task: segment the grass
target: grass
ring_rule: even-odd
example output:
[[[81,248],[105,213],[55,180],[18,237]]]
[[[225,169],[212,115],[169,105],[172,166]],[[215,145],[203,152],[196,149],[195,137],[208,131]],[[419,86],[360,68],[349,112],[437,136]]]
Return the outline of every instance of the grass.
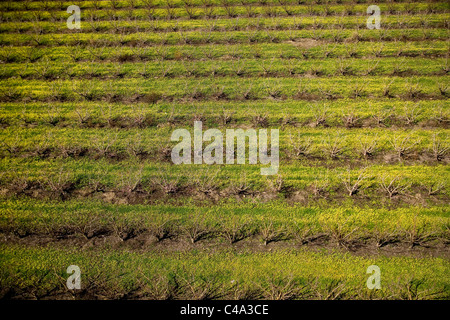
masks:
[[[193,31],[180,34],[179,32],[157,33],[147,33],[143,32],[128,34],[122,34],[119,38],[114,34],[93,34],[73,33],[69,37],[65,34],[30,34],[0,34],[0,42],[3,46],[14,45],[31,45],[41,47],[69,45],[88,45],[107,46],[130,45],[141,42],[147,45],[154,45],[167,44],[171,45],[190,44],[195,44],[199,45],[212,43],[217,44],[258,43],[276,43],[311,38],[317,41],[321,40],[330,43],[354,42],[361,41],[365,42],[376,41],[404,41],[437,40],[444,41],[447,37],[447,29],[430,29],[424,34],[422,29],[397,29],[387,30],[382,33],[375,31],[362,29],[356,33],[351,30],[322,29],[316,30],[273,31],[269,33],[262,31],[256,31],[252,33],[245,31],[230,31],[226,33],[218,31],[207,33],[201,33]]]
[[[146,159],[155,162],[162,160],[170,161],[170,152],[164,158],[161,153],[166,149],[174,146],[177,142],[170,142],[171,126],[163,126],[164,120],[156,126],[157,121],[145,114],[141,117],[118,118],[118,126],[123,125],[126,129],[103,127],[107,122],[92,123],[90,128],[74,119],[72,128],[64,115],[44,114],[30,121],[26,128],[19,128],[12,125],[3,130],[4,137],[2,143],[1,153],[5,162],[12,166],[15,161],[26,168],[24,157],[32,164],[34,160],[55,159],[79,159],[85,157],[93,160],[103,158],[114,162],[137,159]],[[285,164],[283,170],[290,171],[289,166],[302,163],[307,166],[312,165],[329,165],[346,167],[352,162],[357,163],[359,167],[375,165],[384,157],[385,164],[395,164],[402,163],[411,164],[426,161],[431,164],[444,163],[448,150],[448,129],[436,129],[432,131],[420,128],[407,129],[363,128],[347,128],[344,114],[327,120],[330,125],[334,119],[336,127],[325,128],[300,128],[288,127],[283,130],[280,136],[280,155]],[[251,129],[244,125],[249,116],[241,120],[243,124],[228,125],[228,127],[244,127],[244,129]],[[145,119],[153,119],[155,127],[146,128],[147,124]],[[179,126],[189,128],[190,120],[179,122]],[[343,159],[348,160],[349,164],[338,164]],[[307,118],[308,123],[314,121],[312,115]],[[85,115],[80,109],[78,116]],[[51,124],[52,120],[57,122],[56,126]],[[275,122],[283,121],[282,117]],[[212,124],[215,119],[210,119]],[[210,126],[206,125],[204,130]]]
[[[1,164],[5,173],[2,178],[4,184],[16,179],[22,179],[43,184],[51,177],[59,177],[62,173],[63,181],[75,183],[81,186],[86,186],[90,177],[97,177],[101,184],[111,187],[117,186],[123,176],[119,173],[126,167],[126,176],[141,169],[138,181],[152,187],[151,178],[158,177],[161,173],[167,175],[169,179],[176,179],[187,186],[195,184],[195,174],[203,174],[210,175],[214,172],[205,166],[193,165],[182,167],[148,161],[142,161],[140,165],[133,159],[115,163],[111,163],[104,159],[91,160],[83,158],[79,160],[69,159],[35,160],[29,160],[18,158],[3,158]],[[368,166],[366,170],[366,182],[375,187],[378,179],[385,175],[400,177],[416,185],[426,181],[445,181],[449,170],[446,165],[429,166],[423,165],[406,166],[401,164],[387,166],[383,165],[376,165]],[[315,167],[294,162],[282,167],[281,177],[292,187],[296,189],[304,189],[317,178],[327,179],[330,187],[340,185],[343,180],[342,175],[346,173],[348,168],[344,166],[331,169],[319,166]],[[214,180],[217,186],[224,188],[240,181],[243,171],[247,172],[246,179],[256,189],[263,187],[266,178],[259,175],[259,165],[247,165],[243,167],[235,165],[222,165],[217,176]],[[351,174],[357,176],[364,167],[352,169]],[[10,172],[6,174],[6,168],[9,168]],[[444,188],[443,193],[449,192]]]
[[[301,45],[297,46],[293,43],[268,43],[255,45],[247,44],[232,45],[206,44],[201,46],[179,45],[167,45],[155,48],[146,46],[139,47],[123,46],[119,48],[103,47],[91,47],[85,48],[79,45],[70,50],[65,46],[54,46],[49,48],[28,46],[7,46],[0,48],[2,60],[7,63],[18,62],[33,62],[38,61],[46,56],[52,61],[119,61],[129,59],[148,61],[159,60],[178,60],[182,59],[189,60],[218,59],[236,58],[247,59],[255,58],[256,55],[262,59],[283,58],[287,59],[300,58],[310,59],[341,58],[347,58],[351,55],[355,57],[368,58],[376,56],[380,58],[402,56],[409,57],[426,56],[436,56],[445,57],[448,47],[446,41],[425,41],[393,43],[389,42],[377,41],[376,46],[368,46],[363,41],[351,44],[339,44],[317,43],[307,47]]]
[[[18,246],[1,247],[2,288],[14,288],[15,294],[25,292],[24,297],[41,297],[50,294],[62,296],[89,297],[89,288],[98,287],[98,296],[113,299],[128,297],[134,297],[155,299],[178,298],[200,299],[223,298],[257,298],[274,299],[269,293],[273,288],[281,285],[286,286],[289,280],[305,290],[289,297],[296,299],[312,298],[317,299],[374,298],[397,299],[428,299],[449,297],[449,284],[446,276],[450,267],[448,261],[439,258],[381,257],[372,258],[356,257],[343,253],[310,252],[301,250],[266,253],[239,253],[227,250],[209,253],[198,252],[176,253],[144,253],[104,251],[81,251],[66,249],[36,248],[25,248]],[[72,293],[64,289],[65,269],[60,267],[76,263],[81,268],[82,284],[86,289],[80,293]],[[366,268],[374,263],[382,270],[382,289],[372,293],[366,287]],[[417,292],[411,288],[413,284],[419,284]],[[36,282],[45,284],[37,287]],[[282,270],[278,266],[283,265]]]
[[[242,17],[238,19],[219,19],[213,23],[207,20],[163,20],[157,21],[145,19],[145,17],[137,24],[131,20],[120,20],[115,23],[108,21],[95,20],[95,15],[92,19],[85,24],[84,28],[85,32],[93,32],[112,33],[132,31],[137,27],[143,30],[147,29],[155,32],[168,31],[214,31],[221,30],[226,31],[237,30],[254,29],[258,30],[271,29],[283,30],[296,29],[328,28],[333,26],[338,21],[339,26],[345,29],[352,29],[358,26],[363,26],[367,19],[363,16],[349,16],[344,19],[337,20],[336,17],[331,16],[299,17],[281,17],[276,20],[262,16],[256,23],[254,18]],[[384,23],[392,29],[400,28],[406,26],[413,28],[423,28],[422,22],[426,20],[427,24],[427,28],[437,28],[445,26],[445,13],[437,13],[432,16],[418,13],[408,19],[408,21],[403,21],[401,14],[385,16]],[[0,28],[0,32],[5,33],[16,32],[25,33],[31,31],[35,28],[41,29],[43,33],[67,33],[67,27],[55,21],[23,21],[14,23],[10,22],[3,23]]]
[[[444,206],[425,208],[417,207],[399,208],[390,210],[386,208],[361,208],[344,205],[338,208],[331,207],[291,205],[279,200],[263,204],[256,204],[251,201],[238,202],[231,200],[225,200],[211,208],[204,208],[193,201],[186,201],[183,206],[168,204],[156,204],[152,206],[140,205],[123,206],[110,204],[97,200],[71,200],[63,203],[52,201],[35,200],[24,198],[4,199],[1,206],[0,227],[3,232],[12,232],[19,235],[41,235],[61,233],[66,236],[72,234],[87,234],[86,230],[101,234],[114,234],[119,226],[125,226],[136,235],[147,233],[154,235],[160,225],[167,223],[172,235],[184,239],[184,226],[198,224],[199,230],[210,232],[210,238],[220,239],[225,227],[234,225],[237,231],[244,232],[242,240],[253,235],[265,236],[264,229],[268,227],[267,220],[271,223],[271,228],[282,230],[286,237],[284,241],[295,241],[303,234],[307,234],[304,239],[325,234],[332,238],[336,231],[337,226],[341,226],[340,232],[348,234],[354,229],[351,240],[360,243],[378,241],[380,234],[391,235],[394,241],[409,242],[408,233],[418,231],[428,235],[427,241],[449,241],[447,227],[450,217]]]
[[[342,116],[353,113],[359,120],[359,125],[365,121],[365,125],[373,127],[411,128],[415,126],[432,126],[435,120],[435,125],[444,126],[449,117],[447,101],[406,101],[399,99],[363,100],[346,99],[315,102],[289,100],[281,101],[220,101],[219,108],[209,102],[191,101],[176,103],[160,103],[156,104],[138,103],[131,104],[115,103],[110,103],[100,108],[97,102],[80,101],[74,102],[26,103],[10,102],[1,104],[0,115],[3,123],[20,127],[34,124],[45,125],[50,125],[47,120],[52,113],[61,120],[53,126],[63,125],[67,127],[88,126],[114,126],[113,119],[131,119],[148,115],[155,121],[148,123],[143,123],[145,127],[160,127],[170,125],[170,120],[191,126],[195,115],[202,115],[204,123],[210,126],[248,126],[251,117],[259,113],[267,118],[269,127],[284,125],[280,121],[289,116],[294,122],[284,124],[289,129],[294,129],[304,125],[312,125],[317,116],[325,115],[325,125],[332,127],[344,125]],[[408,124],[405,119],[406,115],[413,111],[417,114],[417,122]],[[222,122],[225,115],[229,115],[230,119],[227,123]]]
[[[382,30],[366,29],[367,0],[316,1],[278,0],[121,0],[78,2],[82,12],[81,30],[67,30],[67,1],[5,1],[0,3],[0,242],[0,297],[22,299],[66,298],[81,299],[449,299],[449,181],[448,2],[381,1]],[[170,163],[171,133],[178,128],[192,129],[194,120],[203,120],[203,128],[280,129],[280,170],[275,177],[260,176],[260,165],[174,165]],[[65,290],[68,265],[78,265],[82,271],[82,290]],[[382,290],[367,290],[367,268],[374,264],[381,268]]]
[[[329,78],[307,78],[300,82],[294,78],[287,78],[281,79],[273,77],[252,79],[244,78],[224,77],[212,79],[183,78],[150,80],[146,79],[124,79],[108,81],[94,79],[84,80],[59,80],[51,82],[39,80],[28,80],[16,79],[0,80],[2,87],[0,94],[1,101],[52,101],[56,98],[65,101],[77,101],[81,100],[100,101],[105,100],[109,102],[120,101],[136,102],[140,99],[150,102],[165,101],[180,101],[229,100],[233,101],[274,99],[320,100],[344,98],[355,99],[368,98],[384,98],[387,94],[385,89],[389,88],[389,97],[399,97],[407,100],[426,99],[445,99],[439,89],[439,84],[446,85],[448,81],[437,76],[417,76],[411,79],[407,79],[400,77],[366,77],[363,84],[358,77],[348,76],[336,76]],[[237,84],[240,89],[236,89]]]
[[[73,79],[94,77],[98,79],[110,79],[117,76],[123,78],[161,78],[165,76],[173,78],[186,77],[200,78],[209,76],[218,77],[228,77],[234,75],[241,77],[266,77],[275,76],[287,78],[292,77],[306,76],[314,70],[320,77],[327,77],[345,75],[363,76],[368,74],[377,76],[388,75],[399,75],[406,74],[423,76],[445,74],[443,67],[447,60],[437,58],[429,59],[411,58],[402,60],[400,65],[397,58],[385,58],[385,59],[373,62],[361,60],[326,59],[326,61],[310,60],[300,63],[294,59],[285,60],[275,59],[266,60],[240,59],[236,61],[221,61],[213,60],[206,62],[161,62],[149,67],[146,62],[123,63],[118,66],[116,62],[98,64],[75,62],[62,65],[58,62],[45,61],[35,67],[24,70],[22,64],[9,64],[8,69],[0,74],[0,78],[6,79],[20,76],[24,79],[56,79],[62,71],[67,72],[67,77]],[[319,62],[321,66],[320,71],[315,69]]]

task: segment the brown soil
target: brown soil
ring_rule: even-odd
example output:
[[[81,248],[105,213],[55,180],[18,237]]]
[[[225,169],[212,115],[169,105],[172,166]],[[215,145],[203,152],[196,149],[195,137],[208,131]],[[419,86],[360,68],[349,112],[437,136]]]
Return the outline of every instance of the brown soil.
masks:
[[[21,96],[17,94],[12,96],[6,95],[0,96],[0,102],[22,102],[26,103],[37,102],[53,102],[58,101],[62,102],[69,101],[76,101],[76,97],[64,96],[45,96],[35,97]],[[88,98],[87,101],[105,101],[109,103],[120,102],[127,104],[132,104],[138,102],[146,102],[149,98],[134,94],[128,96],[115,94],[111,96],[96,95]],[[190,92],[183,96],[164,95],[156,94],[161,97],[152,102],[154,103],[158,101],[171,102],[179,101],[183,102],[202,101],[210,100],[210,98],[214,98],[213,95],[208,95],[201,92],[194,95]],[[405,101],[418,101],[427,99],[432,100],[446,100],[447,97],[437,93],[429,93],[431,94],[422,93],[422,94],[412,97],[407,94],[398,95],[397,97]],[[324,99],[324,95],[311,93],[301,93],[290,96],[284,96],[279,97],[279,100],[285,100],[287,99],[309,101],[320,101]],[[216,96],[216,100],[231,101],[242,101],[242,95],[237,94],[233,96],[227,95],[222,96],[225,99],[220,99]],[[364,97],[373,99],[380,98],[379,93],[372,92],[372,93],[363,95]],[[351,93],[348,97],[352,99],[359,99]],[[332,99],[344,98],[343,96],[335,95]],[[258,100],[266,99],[268,97],[258,97]]]
[[[254,235],[237,242],[230,244],[221,238],[208,238],[192,243],[184,236],[174,236],[158,241],[150,232],[144,232],[131,238],[125,239],[111,233],[102,234],[89,239],[80,234],[72,234],[64,236],[55,236],[39,234],[22,237],[9,233],[0,233],[0,244],[13,244],[27,246],[58,247],[62,248],[69,247],[77,247],[82,250],[95,249],[105,249],[109,248],[127,250],[133,250],[137,252],[184,252],[192,250],[201,250],[209,252],[231,249],[237,252],[272,252],[278,250],[296,250],[304,248],[315,251],[336,251],[347,252],[359,256],[403,256],[426,257],[439,257],[450,259],[450,249],[448,240],[435,240],[419,245],[413,245],[401,241],[388,243],[378,248],[374,240],[367,239],[343,243],[337,243],[324,234],[311,237],[302,243],[291,239],[270,242],[265,246],[259,235]]]
[[[448,195],[444,193],[429,195],[423,186],[414,184],[406,191],[390,198],[375,185],[360,190],[350,197],[343,186],[331,186],[326,190],[316,194],[311,185],[300,190],[286,184],[280,191],[268,189],[256,190],[250,189],[238,190],[231,185],[224,188],[215,187],[210,190],[200,191],[196,185],[189,184],[179,185],[176,189],[165,192],[159,186],[151,184],[138,184],[135,189],[126,191],[107,187],[100,185],[95,189],[88,186],[81,186],[74,182],[67,182],[57,191],[50,190],[44,185],[34,181],[23,184],[19,183],[3,185],[0,189],[0,196],[5,197],[28,197],[41,200],[57,200],[64,201],[74,199],[97,199],[108,203],[125,205],[142,204],[149,205],[157,203],[170,203],[174,205],[183,205],[186,199],[192,199],[199,206],[206,206],[217,203],[222,200],[232,198],[238,201],[250,199],[263,203],[276,199],[283,199],[292,205],[301,204],[305,206],[322,204],[324,200],[330,205],[341,205],[351,199],[354,205],[363,207],[369,204],[373,207],[374,203],[378,203],[378,207],[394,208],[415,205],[427,206],[432,205],[444,205],[449,203]]]

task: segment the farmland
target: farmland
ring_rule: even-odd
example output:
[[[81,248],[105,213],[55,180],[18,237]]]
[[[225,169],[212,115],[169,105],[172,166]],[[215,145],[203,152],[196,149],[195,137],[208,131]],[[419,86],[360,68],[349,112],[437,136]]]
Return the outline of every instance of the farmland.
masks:
[[[0,1],[0,297],[8,299],[446,299],[450,298],[449,123],[449,3],[440,1],[302,0],[168,0],[46,1]],[[201,121],[204,129],[279,130],[279,168],[276,175],[261,175],[262,164],[172,164],[172,132],[177,129],[193,130],[194,121]],[[76,265],[81,268],[82,289],[66,289],[67,266]],[[381,10],[381,29],[368,29],[366,8],[375,3]],[[368,266],[381,267],[381,289],[370,290],[366,285]],[[68,6],[77,5],[81,11],[81,29],[67,28]]]

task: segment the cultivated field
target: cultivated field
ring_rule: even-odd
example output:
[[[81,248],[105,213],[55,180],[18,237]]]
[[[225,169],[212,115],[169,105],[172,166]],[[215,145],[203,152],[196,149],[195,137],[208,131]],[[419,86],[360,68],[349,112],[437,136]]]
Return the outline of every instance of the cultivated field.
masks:
[[[0,1],[0,297],[10,299],[450,299],[450,199],[449,100],[450,6],[447,1],[287,0],[174,0],[46,1]],[[279,129],[280,165],[277,175],[261,176],[261,164],[172,164],[172,131],[183,128],[193,132],[194,121],[201,121],[205,129]],[[381,29],[367,29],[367,6],[374,4],[381,8]],[[68,290],[66,284],[70,264],[81,268],[81,290]],[[381,270],[381,289],[368,289],[366,268],[376,264]],[[81,8],[81,29],[68,29],[69,5]]]

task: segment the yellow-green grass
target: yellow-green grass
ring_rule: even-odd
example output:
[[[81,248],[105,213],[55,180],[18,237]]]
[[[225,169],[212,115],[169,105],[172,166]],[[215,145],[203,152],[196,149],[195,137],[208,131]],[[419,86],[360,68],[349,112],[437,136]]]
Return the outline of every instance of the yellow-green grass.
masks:
[[[120,205],[108,204],[94,199],[88,200],[48,201],[25,198],[8,198],[0,202],[0,227],[2,231],[24,235],[77,234],[92,231],[114,232],[120,227],[139,233],[146,231],[151,233],[156,231],[163,224],[182,239],[184,230],[197,222],[201,230],[209,230],[213,238],[221,238],[223,232],[234,226],[240,226],[243,232],[249,236],[253,233],[257,234],[269,223],[285,235],[284,240],[296,242],[297,237],[303,234],[305,238],[320,234],[333,235],[339,227],[340,234],[348,235],[347,241],[367,241],[371,243],[383,235],[404,242],[410,241],[408,235],[416,233],[424,241],[440,240],[449,240],[448,228],[450,224],[450,215],[445,206],[425,207],[414,206],[389,210],[381,208],[360,208],[347,205],[326,208],[317,206],[304,207],[300,205],[291,205],[279,200],[266,203],[256,203],[252,201],[237,202],[231,199],[225,200],[215,205],[204,207],[188,200],[183,206],[166,204],[146,205]]]
[[[388,57],[445,56],[448,50],[448,45],[446,41],[426,41],[395,42],[378,41],[373,45],[369,46],[364,42],[337,44],[323,43],[318,41],[307,46],[303,46],[301,42],[297,44],[294,42],[250,44],[213,44],[207,44],[199,46],[181,45],[167,45],[163,47],[151,47],[145,46],[139,47],[127,46],[98,48],[94,46],[84,48],[80,46],[71,47],[63,46],[45,47],[23,46],[7,46],[0,48],[0,59],[6,63],[19,62],[35,62],[46,57],[52,61],[64,62],[75,61],[118,61],[130,59],[147,61],[170,60],[178,60],[183,59],[188,60],[235,59],[251,59],[257,56],[261,59],[281,58],[286,59],[308,59],[348,58],[351,56],[357,58],[372,58],[376,55],[380,58]],[[1,68],[8,71],[7,64]]]
[[[349,29],[289,30],[271,30],[270,32],[259,30],[253,32],[243,31],[231,31],[227,32],[215,31],[208,33],[195,31],[158,33],[137,32],[130,34],[122,34],[119,38],[116,34],[88,33],[52,34],[0,34],[0,42],[3,46],[12,45],[57,46],[84,44],[109,46],[132,45],[140,42],[148,45],[171,44],[201,44],[212,43],[216,44],[237,43],[263,43],[291,41],[298,41],[309,38],[315,40],[321,40],[333,43],[339,43],[345,40],[352,42],[363,41],[383,41],[406,40],[410,41],[431,40],[438,40],[442,41],[448,39],[448,30],[443,28],[429,29],[425,31],[421,29],[404,29],[374,30],[362,29],[357,31]]]
[[[272,177],[261,176],[260,169],[265,165],[218,165],[214,166],[206,165],[175,165],[165,162],[145,160],[139,162],[132,158],[128,160],[111,162],[103,158],[96,160],[87,158],[75,159],[50,159],[44,160],[29,158],[12,158],[6,157],[1,159],[0,167],[3,174],[2,179],[3,183],[11,183],[16,180],[32,182],[38,182],[45,187],[49,180],[63,183],[74,183],[80,187],[88,186],[91,181],[97,181],[110,188],[126,188],[127,184],[134,185],[133,181],[144,184],[150,191],[156,187],[154,179],[165,179],[178,182],[186,187],[208,182],[207,177],[211,178],[214,185],[220,189],[242,184],[251,186],[250,190],[266,189],[270,184],[269,180],[274,180],[278,176]],[[286,163],[281,162],[278,174],[283,180],[286,185],[298,190],[303,190],[315,182],[327,182],[326,188],[331,190],[342,187],[343,182],[347,180],[349,174],[354,184],[358,176],[362,173],[365,178],[360,182],[362,190],[373,196],[381,197],[379,182],[383,179],[388,183],[395,178],[397,183],[422,188],[426,195],[426,186],[438,185],[444,183],[441,193],[448,196],[448,189],[445,185],[450,173],[448,166],[444,165],[429,166],[425,165],[405,165],[401,164],[389,165],[372,164],[365,168],[356,168],[349,171],[345,164],[332,169],[319,166],[312,166],[298,161]]]
[[[217,6],[207,8],[201,7],[192,8],[188,12],[184,7],[170,8],[152,8],[148,9],[140,8],[130,10],[130,8],[112,8],[100,10],[91,7],[83,10],[83,13],[87,16],[93,16],[98,19],[109,19],[112,14],[120,18],[131,18],[136,17],[142,19],[155,19],[204,18],[248,16],[249,12],[247,7],[240,5],[231,7]],[[281,6],[277,4],[272,6],[262,6],[257,4],[250,7],[251,11],[254,16],[263,15],[269,16],[312,15],[337,15],[350,12],[362,15],[366,15],[367,4],[356,4],[351,6],[341,5],[317,5],[312,6],[304,5],[293,5]],[[67,18],[67,13],[59,7],[59,10],[54,10],[46,11],[45,6],[41,5],[41,11],[27,10],[25,12],[23,7],[16,11],[7,11],[3,13],[5,19],[35,20],[36,12],[39,12],[39,20],[45,20]],[[425,2],[412,4],[410,3],[378,4],[381,10],[388,12],[407,12],[410,14],[423,12],[430,9],[430,5]],[[441,12],[448,10],[448,4],[444,2],[440,2],[431,7],[434,11]]]
[[[0,245],[0,297],[47,298],[254,299],[331,299],[449,299],[450,293],[448,247],[450,237],[448,143],[448,2],[381,1],[382,30],[366,29],[368,1],[347,0],[326,2],[287,0],[211,0],[208,7],[203,0],[152,1],[112,1],[10,1],[0,3],[0,121],[0,229],[3,239]],[[260,165],[174,165],[170,162],[171,134],[176,128],[192,129],[194,120],[202,120],[204,129],[280,128],[280,167],[277,176],[261,177]],[[82,292],[68,292],[65,286],[69,264],[82,267]],[[82,11],[82,30],[66,29],[67,5],[78,4]],[[381,268],[382,290],[367,290],[367,267],[375,264]],[[368,155],[361,152],[376,140],[376,149]]]
[[[116,77],[125,78],[148,78],[211,77],[229,77],[235,75],[241,77],[258,77],[277,76],[285,78],[304,76],[310,75],[313,69],[321,77],[327,77],[339,75],[365,76],[369,74],[373,76],[406,74],[423,76],[430,75],[445,75],[444,67],[447,61],[443,58],[407,58],[400,60],[396,58],[385,58],[377,61],[358,59],[335,59],[331,58],[326,60],[319,60],[311,59],[307,61],[299,61],[295,59],[260,59],[256,61],[252,59],[242,59],[226,61],[214,60],[187,62],[180,62],[176,61],[152,63],[144,62],[138,62],[118,64],[117,62],[91,63],[93,62],[73,62],[69,63],[53,62],[44,59],[40,62],[36,62],[34,68],[29,68],[24,64],[9,63],[7,67],[0,71],[0,78],[4,79],[18,77],[36,79],[53,79],[60,78],[73,79],[90,77],[101,78],[108,80]]]
[[[72,2],[64,1],[47,2],[41,1],[26,2],[24,1],[11,1],[3,3],[1,7],[8,11],[27,10],[29,11],[44,8],[47,10],[57,10],[68,7]],[[134,1],[131,3],[127,0],[116,0],[112,2],[108,0],[103,0],[93,1],[83,0],[78,3],[81,9],[94,8],[100,9],[131,8],[138,8],[147,7],[149,3],[145,1],[139,0]],[[212,6],[223,6],[224,3],[231,6],[254,5],[262,4],[267,5],[280,5],[280,2],[276,0],[247,0],[243,1],[237,0],[228,0],[224,2],[220,0],[209,0],[208,4]],[[303,0],[299,2],[298,0],[287,0],[283,2],[288,5],[298,5],[296,4],[309,5],[314,4],[320,6],[313,0]],[[163,0],[155,0],[150,3],[156,8],[166,8],[168,5],[167,1]],[[178,8],[182,8],[187,4],[182,0],[174,0],[169,3],[171,7]],[[328,4],[343,4],[341,5],[355,4],[355,0],[341,0],[339,1],[333,0],[328,2]],[[189,6],[196,7],[200,7],[206,5],[202,0],[193,0],[189,2]],[[400,0],[395,3],[402,3],[408,5],[412,2],[409,0]],[[378,3],[385,4],[389,1],[382,0]],[[356,2],[362,4],[367,2],[363,0]]]
[[[71,101],[86,99],[97,101],[104,99],[131,99],[137,95],[147,95],[147,99],[156,100],[186,99],[207,100],[214,100],[220,95],[225,95],[227,100],[245,100],[246,95],[253,99],[283,99],[296,98],[300,100],[309,99],[319,100],[326,99],[329,94],[337,98],[350,98],[359,99],[367,97],[384,97],[386,85],[390,85],[390,95],[407,98],[428,97],[443,98],[438,85],[446,86],[450,82],[447,77],[425,76],[419,76],[411,78],[378,76],[359,77],[347,76],[337,76],[339,77],[319,78],[315,77],[302,79],[294,78],[248,78],[244,79],[233,77],[207,78],[145,79],[116,79],[112,81],[96,80],[62,80],[49,82],[40,80],[9,79],[0,81],[1,91],[0,99],[23,100],[54,100],[63,99]]]
[[[158,295],[163,288],[170,288],[175,280],[180,285],[173,293],[172,298],[224,298],[233,299],[244,298],[250,291],[257,290],[256,298],[276,299],[269,294],[274,285],[285,284],[278,290],[287,294],[292,287],[286,285],[292,278],[294,288],[305,288],[290,298],[323,298],[331,294],[331,297],[343,299],[357,298],[412,299],[428,299],[449,297],[449,284],[447,276],[450,270],[450,265],[447,260],[439,258],[387,257],[382,256],[370,257],[352,256],[348,253],[328,252],[311,252],[302,250],[265,253],[239,253],[228,250],[216,252],[157,253],[147,252],[143,253],[102,250],[81,251],[77,249],[29,248],[4,245],[0,247],[1,285],[4,289],[12,288],[16,294],[24,290],[32,297],[41,297],[55,290],[54,294],[68,292],[64,287],[67,277],[66,270],[69,265],[79,265],[81,272],[81,287],[92,297],[120,298],[137,289],[141,298],[167,298],[165,294]],[[366,271],[370,265],[377,265],[381,271],[381,289],[373,291],[367,290],[366,283],[369,276]],[[197,295],[199,289],[208,291],[206,295]],[[414,285],[421,283],[415,295]],[[336,296],[331,293],[339,285]]]
[[[267,117],[267,127],[280,128],[282,136],[286,131],[295,133],[299,126],[305,126],[312,125],[316,120],[316,116],[320,116],[325,112],[327,126],[345,126],[343,116],[351,114],[358,118],[357,125],[368,121],[365,126],[374,127],[381,126],[392,127],[422,125],[433,125],[433,121],[444,120],[450,118],[450,104],[445,100],[435,101],[424,100],[419,102],[396,99],[368,99],[362,100],[346,99],[335,101],[323,101],[317,102],[284,100],[286,101],[248,101],[236,102],[222,101],[218,103],[213,101],[200,102],[194,101],[171,103],[160,102],[156,104],[140,103],[127,104],[119,103],[111,103],[101,104],[97,102],[79,101],[75,102],[27,103],[8,102],[0,104],[0,116],[2,122],[15,127],[16,133],[11,130],[5,130],[3,134],[6,142],[18,135],[23,137],[23,131],[19,128],[27,124],[46,126],[49,130],[51,117],[59,119],[55,126],[73,127],[80,126],[108,126],[108,121],[115,119],[129,119],[131,127],[134,119],[148,116],[152,121],[148,123],[143,123],[143,127],[164,126],[169,124],[171,115],[176,118],[176,123],[188,127],[193,125],[194,116],[202,116],[204,126],[215,127],[225,126],[231,128],[238,126],[249,126],[253,116],[259,115]],[[413,123],[408,124],[405,119],[412,111],[416,118]],[[284,119],[289,119],[293,121],[293,127],[288,125],[282,126]],[[382,124],[377,123],[375,116],[385,117]],[[223,118],[226,114],[231,117],[225,125]],[[162,137],[166,137],[167,131],[158,131]],[[366,130],[368,134],[379,131]],[[390,131],[386,130],[388,136]]]
[[[242,17],[237,20],[230,18],[219,19],[212,25],[210,21],[202,19],[188,20],[164,20],[156,22],[153,20],[143,19],[139,22],[138,26],[141,31],[147,29],[155,32],[179,30],[184,31],[201,31],[220,30],[225,31],[255,29],[275,29],[279,30],[320,28],[328,29],[337,28],[352,29],[358,26],[365,26],[367,21],[367,17],[363,15],[357,16],[349,16],[344,18],[335,16],[295,17],[280,17],[275,20],[267,17],[262,16],[256,23],[254,18]],[[387,15],[383,17],[383,25],[393,29],[402,28],[406,26],[410,28],[417,28],[430,29],[445,26],[445,22],[448,17],[448,13],[423,14],[420,13],[409,16],[407,21],[405,21],[403,15]],[[65,25],[55,21],[15,21],[13,22],[5,22],[0,27],[0,33],[13,33],[18,32],[23,33],[35,30],[37,28],[44,33],[67,33],[71,31]],[[132,32],[136,31],[136,20],[127,20],[123,19],[113,23],[107,20],[101,21],[88,21],[83,24],[83,33],[113,33],[120,28],[123,31]],[[426,25],[421,24],[426,19]]]
[[[139,128],[133,127],[122,130],[111,128],[80,128],[76,126],[50,126],[48,115],[43,115],[35,120],[39,126],[29,128],[18,126],[10,126],[2,130],[2,157],[19,157],[28,154],[28,157],[40,157],[36,151],[45,152],[54,152],[52,157],[64,157],[63,150],[87,150],[91,156],[102,153],[104,157],[110,152],[126,155],[130,148],[141,151],[156,159],[162,147],[174,147],[179,141],[171,141],[171,136],[175,129],[188,129],[193,138],[193,130],[194,120],[187,119],[175,126],[166,125],[159,127]],[[374,148],[371,152],[373,156],[384,154],[392,155],[390,162],[394,161],[401,148],[405,148],[404,155],[417,153],[429,154],[429,160],[437,160],[434,151],[438,142],[442,150],[448,147],[449,129],[429,129],[415,128],[411,129],[361,128],[352,128],[332,127],[328,128],[292,127],[282,127],[277,123],[273,123],[269,131],[275,129],[279,130],[279,151],[283,163],[288,159],[296,159],[295,151],[297,147],[308,146],[304,159],[310,156],[315,156],[325,159],[329,158],[344,159],[352,158],[357,159],[364,158],[363,147],[374,144]],[[222,130],[224,149],[226,142],[226,130],[232,128],[242,128],[256,132],[262,128],[253,129],[244,123],[229,126]],[[203,131],[217,127],[214,123],[218,118],[206,118],[203,125]],[[334,146],[339,149],[335,155],[331,154]],[[249,115],[245,120],[252,121]],[[203,147],[207,146],[209,142],[204,142]],[[378,162],[384,160],[376,158]],[[446,158],[444,153],[441,158]],[[402,158],[397,159],[400,163]]]

